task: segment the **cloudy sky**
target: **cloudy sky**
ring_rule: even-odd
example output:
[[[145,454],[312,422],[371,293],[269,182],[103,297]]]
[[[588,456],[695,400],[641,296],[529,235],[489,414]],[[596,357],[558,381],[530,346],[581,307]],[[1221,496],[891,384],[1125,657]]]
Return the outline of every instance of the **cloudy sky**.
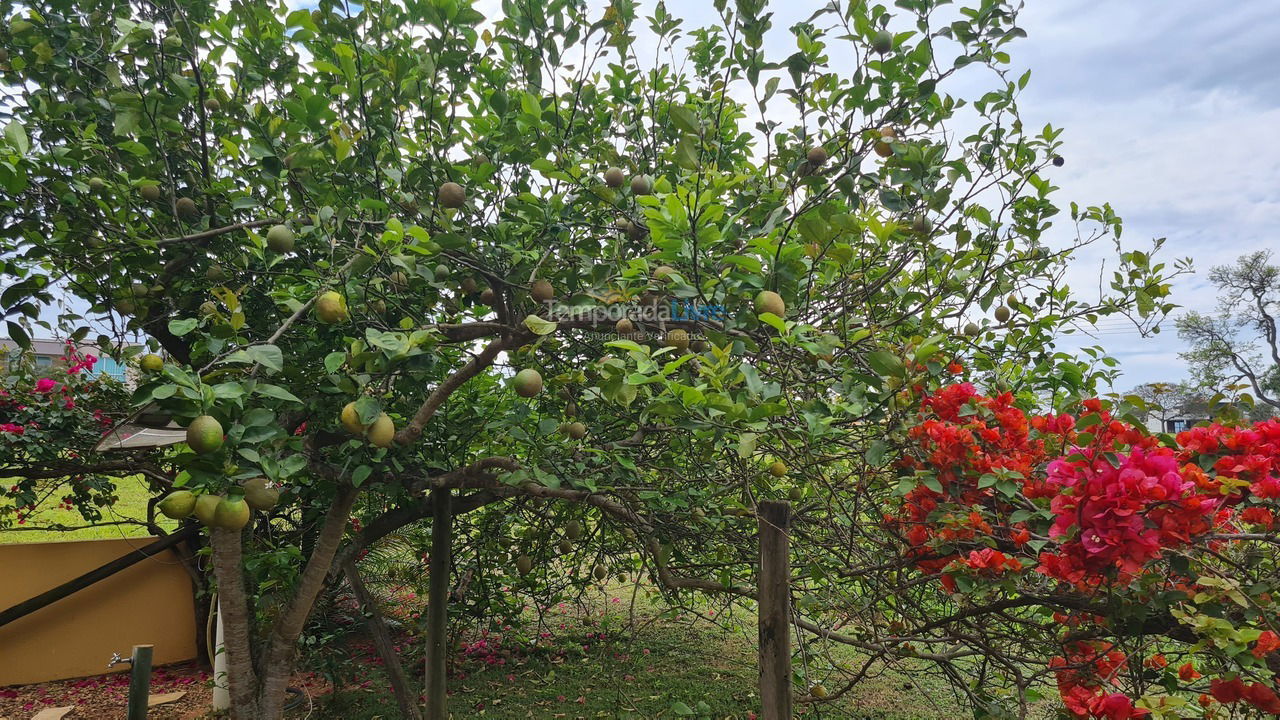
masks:
[[[1192,257],[1197,272],[1175,283],[1173,301],[1189,309],[1212,309],[1215,292],[1205,279],[1208,269],[1252,250],[1280,247],[1280,51],[1280,29],[1274,1],[1260,0],[1208,4],[1194,0],[1135,0],[1128,2],[1091,2],[1084,0],[1033,0],[1019,20],[1030,35],[1011,50],[1016,64],[1033,69],[1032,81],[1021,103],[1025,120],[1065,127],[1066,164],[1053,178],[1062,188],[1062,198],[1090,204],[1109,202],[1126,221],[1124,240],[1133,242],[1166,236],[1166,259]],[[1125,374],[1119,390],[1145,381],[1178,379],[1186,375],[1177,354],[1182,347],[1171,327],[1152,339],[1109,329],[1097,339],[1121,361]]]

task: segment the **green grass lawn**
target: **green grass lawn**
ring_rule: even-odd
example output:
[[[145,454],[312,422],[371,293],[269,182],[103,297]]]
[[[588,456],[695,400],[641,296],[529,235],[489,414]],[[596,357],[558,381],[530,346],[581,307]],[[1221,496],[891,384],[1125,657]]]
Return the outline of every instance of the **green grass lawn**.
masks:
[[[452,717],[509,720],[536,718],[650,720],[658,718],[722,720],[744,720],[759,712],[754,617],[744,613],[721,626],[705,615],[684,614],[677,618],[655,616],[657,607],[643,603],[631,624],[627,596],[616,598],[621,589],[611,588],[580,610],[552,608],[550,621],[541,629],[554,637],[538,641],[537,649],[501,647],[495,654],[484,652],[459,662],[450,681]],[[941,680],[906,662],[878,668],[854,690],[830,703],[796,705],[797,716],[811,719],[936,720],[966,716]],[[374,668],[343,690],[318,702],[311,717],[332,720],[388,720],[399,716],[382,673]],[[810,678],[825,681],[833,691],[839,686],[834,676],[826,677],[831,663],[855,663],[860,655],[843,647],[810,660]],[[416,679],[422,675],[415,658],[408,667]],[[525,631],[536,637],[538,628]]]
[[[148,535],[144,527],[133,525],[108,525],[74,530],[40,529],[21,529],[17,527],[0,531],[0,544],[10,544],[144,536]],[[150,494],[141,476],[120,480],[117,484],[118,503],[103,510],[103,522],[145,519],[145,510]],[[41,509],[26,521],[23,528],[43,528],[60,525],[70,527],[85,525],[85,521],[77,511],[59,509],[55,502],[52,506]],[[178,522],[160,517],[160,526],[168,530],[176,527]],[[10,503],[9,499],[0,499],[0,504]]]

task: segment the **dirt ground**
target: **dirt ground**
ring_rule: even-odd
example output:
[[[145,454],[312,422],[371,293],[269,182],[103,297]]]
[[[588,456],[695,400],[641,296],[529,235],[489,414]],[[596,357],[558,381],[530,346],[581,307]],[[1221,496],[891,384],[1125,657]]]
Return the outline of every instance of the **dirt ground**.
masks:
[[[66,720],[113,720],[126,718],[129,673],[122,672],[113,674],[28,685],[0,688],[0,720],[28,720],[44,709],[71,706],[76,708],[66,716]],[[178,692],[186,693],[180,700],[151,708],[148,720],[194,720],[205,717],[209,711],[212,693],[209,672],[194,663],[185,663],[156,668],[152,673],[151,692],[152,696]],[[326,693],[330,690],[318,675],[296,675],[291,685],[304,689],[313,696]]]

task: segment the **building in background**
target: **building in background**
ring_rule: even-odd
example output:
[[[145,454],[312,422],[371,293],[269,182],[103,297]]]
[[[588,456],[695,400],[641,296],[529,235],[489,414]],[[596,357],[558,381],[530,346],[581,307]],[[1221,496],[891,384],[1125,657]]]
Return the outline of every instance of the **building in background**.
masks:
[[[127,367],[113,359],[102,354],[99,349],[91,345],[81,345],[76,348],[81,354],[92,354],[99,358],[94,367],[95,372],[107,375],[123,383],[132,386],[136,380],[135,374]],[[31,342],[31,353],[37,368],[50,367],[64,360],[66,353],[66,342],[61,340],[37,339]],[[0,350],[3,354],[6,368],[11,360],[24,351],[9,338],[0,338]]]

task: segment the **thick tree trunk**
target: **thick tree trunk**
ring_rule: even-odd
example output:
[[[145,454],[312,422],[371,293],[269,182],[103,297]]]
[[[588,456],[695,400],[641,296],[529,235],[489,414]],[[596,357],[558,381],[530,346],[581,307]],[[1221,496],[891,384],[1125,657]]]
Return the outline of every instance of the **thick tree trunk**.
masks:
[[[297,640],[325,583],[356,497],[355,489],[343,486],[327,514],[307,563],[300,577],[294,594],[286,608],[278,617],[262,648],[260,662],[255,663],[251,639],[253,616],[248,605],[244,582],[240,532],[212,529],[213,563],[219,591],[219,602],[224,624],[224,650],[227,654],[227,681],[230,691],[232,720],[277,720],[282,716],[287,686],[292,673]]]
[[[315,545],[289,604],[276,621],[269,638],[262,666],[262,684],[259,696],[261,720],[277,720],[282,714],[287,686],[292,673],[297,641],[314,606],[317,597],[324,587],[357,494],[356,489],[341,485],[338,495],[326,516]]]
[[[226,682],[231,698],[231,720],[259,720],[259,711],[257,694],[258,684],[253,662],[251,639],[252,619],[245,592],[242,559],[241,532],[215,528],[210,531],[214,573],[218,583],[219,605],[224,631],[224,644],[222,652],[227,654],[227,678],[215,678],[215,682]]]

